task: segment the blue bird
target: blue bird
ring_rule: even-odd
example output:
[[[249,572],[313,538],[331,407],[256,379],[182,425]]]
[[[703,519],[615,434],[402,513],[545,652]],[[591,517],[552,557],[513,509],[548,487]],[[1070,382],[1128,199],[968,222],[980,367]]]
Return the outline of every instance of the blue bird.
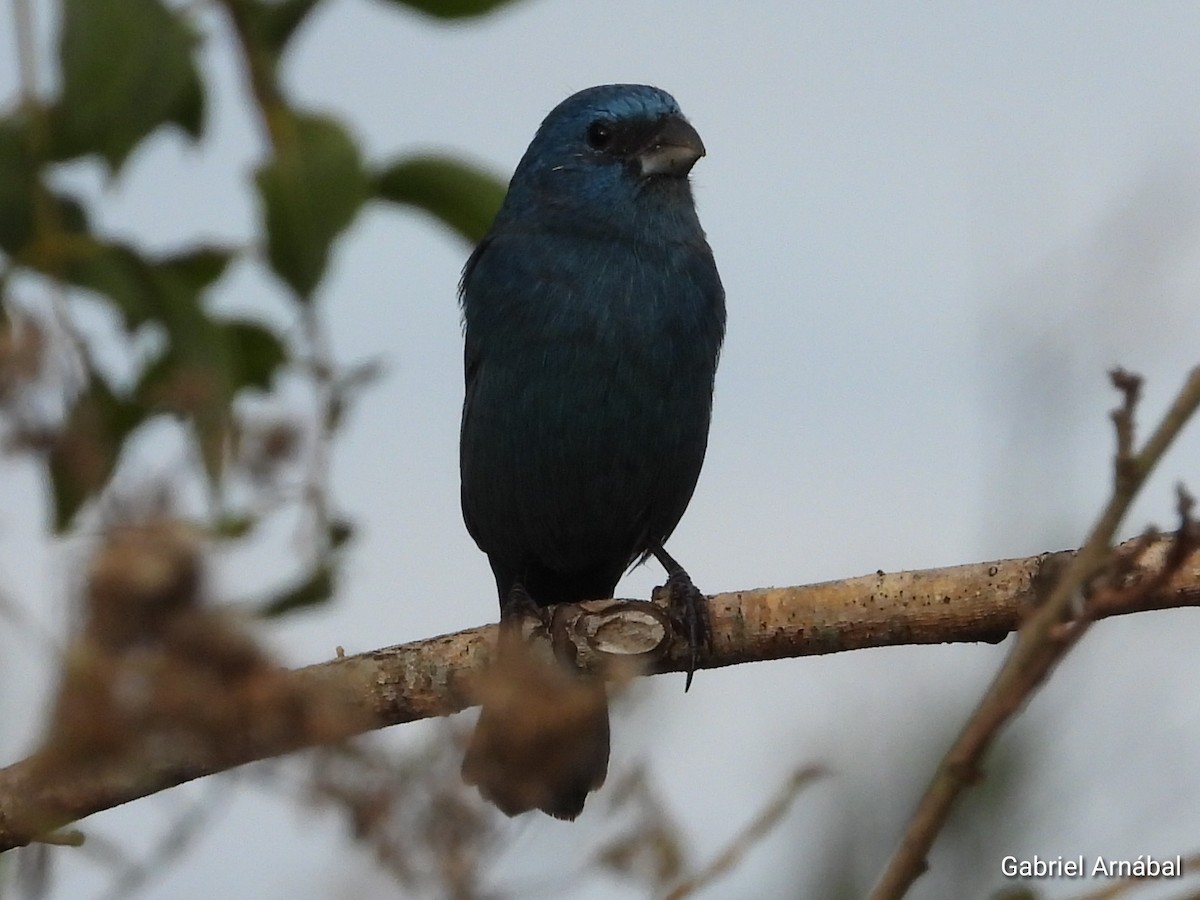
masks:
[[[705,600],[664,546],[691,500],[706,451],[715,374],[725,328],[724,290],[695,209],[688,175],[705,146],[670,94],[651,86],[619,84],[592,87],[567,98],[546,117],[514,172],[502,208],[464,268],[460,289],[465,327],[465,393],[460,444],[461,498],[466,528],[489,559],[499,592],[503,638],[521,618],[554,604],[612,597],[623,572],[653,555],[667,570],[672,617],[692,645],[689,684],[699,648],[708,641]],[[517,677],[512,691],[488,696],[464,760],[463,776],[510,816],[536,807],[558,818],[573,819],[606,776],[609,747],[607,702],[602,682],[575,677],[583,701],[565,705],[558,726],[527,711],[542,689]],[[533,721],[533,734],[518,724]]]

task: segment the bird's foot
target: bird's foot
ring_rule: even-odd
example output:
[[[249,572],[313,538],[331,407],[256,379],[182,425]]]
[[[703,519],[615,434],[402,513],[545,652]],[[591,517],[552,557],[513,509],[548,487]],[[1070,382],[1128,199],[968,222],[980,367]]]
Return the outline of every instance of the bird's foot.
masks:
[[[501,626],[517,633],[523,633],[525,623],[532,623],[535,629],[540,628],[545,631],[549,631],[551,620],[547,608],[538,606],[522,583],[514,583],[507,593],[501,611]]]
[[[683,567],[660,547],[653,553],[667,571],[668,579],[665,587],[668,593],[668,611],[674,630],[684,635],[689,647],[689,658],[686,673],[685,692],[690,688],[701,650],[711,653],[712,639],[707,600],[706,596],[696,587]]]
[[[538,606],[522,583],[515,583],[507,592],[501,613],[501,640],[510,643],[521,643],[525,648],[525,653],[536,653],[539,646],[548,647],[552,652],[553,657],[571,671],[577,671],[579,667],[575,660],[575,647],[561,627],[557,627],[553,607]]]

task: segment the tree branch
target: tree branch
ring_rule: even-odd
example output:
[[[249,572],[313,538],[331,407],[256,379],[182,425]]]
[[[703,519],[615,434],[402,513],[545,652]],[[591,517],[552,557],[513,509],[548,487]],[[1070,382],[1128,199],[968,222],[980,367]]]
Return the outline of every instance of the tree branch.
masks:
[[[224,668],[240,670],[235,680],[207,670],[179,670],[178,661],[165,663],[144,650],[107,662],[101,671],[115,689],[135,680],[142,689],[132,713],[126,696],[117,712],[132,717],[132,724],[109,723],[120,735],[119,742],[58,759],[45,749],[0,771],[0,851],[54,837],[53,830],[90,814],[212,773],[396,724],[454,713],[472,704],[473,684],[485,670],[496,626],[486,626],[334,660],[294,671],[225,662]],[[928,570],[871,575],[814,585],[722,593],[710,598],[714,648],[700,663],[705,668],[881,646],[1001,640],[1029,617],[1050,576],[1077,558],[1069,552]],[[662,606],[642,601],[598,601],[557,608],[554,618],[555,633],[574,642],[581,666],[612,671],[615,661],[637,661],[646,674],[684,670],[688,648],[670,636]],[[1200,552],[1192,553],[1152,592],[1132,591],[1108,598],[1098,615],[1104,617],[1146,610],[1200,605]],[[1138,538],[1122,546],[1133,556],[1124,573],[1125,584],[1156,583],[1172,549],[1173,540]],[[78,667],[86,652],[78,649],[67,655]],[[92,673],[87,684],[106,683]]]

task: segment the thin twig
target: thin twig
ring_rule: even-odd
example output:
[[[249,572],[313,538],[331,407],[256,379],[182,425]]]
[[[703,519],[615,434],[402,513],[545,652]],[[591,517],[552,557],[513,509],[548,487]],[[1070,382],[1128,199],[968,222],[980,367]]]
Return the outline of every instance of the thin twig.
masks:
[[[736,867],[745,854],[774,828],[786,813],[802,789],[815,780],[826,775],[826,770],[819,766],[807,766],[796,771],[780,789],[770,803],[699,872],[677,885],[665,895],[664,900],[683,900],[694,895]]]
[[[253,38],[244,0],[222,0],[233,25],[234,35],[246,67],[246,73],[268,142],[276,149],[289,138],[291,125],[291,116],[276,77],[274,64],[268,49]]]
[[[126,860],[103,896],[103,900],[121,900],[131,897],[151,880],[167,871],[168,864],[189,849],[202,835],[203,831],[219,808],[228,808],[227,803],[222,806],[221,801],[230,799],[230,785],[227,779],[222,779],[188,805],[174,820],[159,837],[154,848],[140,861]]]
[[[982,759],[1001,729],[1020,710],[1066,652],[1085,633],[1091,618],[1080,619],[1064,634],[1061,628],[1069,613],[1113,559],[1112,540],[1133,499],[1161,457],[1200,404],[1200,367],[1193,370],[1168,412],[1140,452],[1133,454],[1133,413],[1140,389],[1140,380],[1118,369],[1112,373],[1113,385],[1123,392],[1123,404],[1113,415],[1117,437],[1113,495],[1085,542],[1042,603],[1021,626],[1016,645],[950,750],[946,754],[871,896],[872,900],[892,900],[903,896],[925,869],[927,854],[961,792],[977,780]]]
[[[315,569],[331,551],[330,532],[331,524],[330,501],[330,462],[333,434],[337,424],[335,386],[336,371],[329,346],[329,337],[323,321],[314,304],[307,304],[302,312],[305,338],[312,361],[309,371],[314,393],[314,438],[302,497],[310,510],[312,534],[306,544],[312,548],[311,566]]]

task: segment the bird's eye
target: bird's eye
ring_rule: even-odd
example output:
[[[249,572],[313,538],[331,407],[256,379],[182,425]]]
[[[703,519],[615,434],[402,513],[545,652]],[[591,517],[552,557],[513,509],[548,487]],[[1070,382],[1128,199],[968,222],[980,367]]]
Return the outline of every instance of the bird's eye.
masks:
[[[603,150],[610,144],[612,137],[612,128],[608,123],[601,121],[594,121],[588,128],[586,138],[590,147],[597,150]]]

